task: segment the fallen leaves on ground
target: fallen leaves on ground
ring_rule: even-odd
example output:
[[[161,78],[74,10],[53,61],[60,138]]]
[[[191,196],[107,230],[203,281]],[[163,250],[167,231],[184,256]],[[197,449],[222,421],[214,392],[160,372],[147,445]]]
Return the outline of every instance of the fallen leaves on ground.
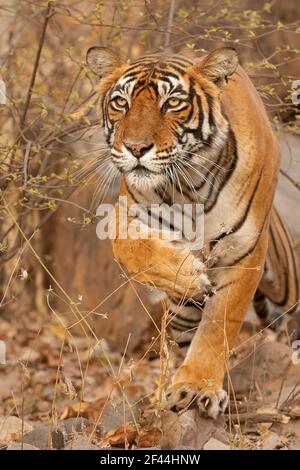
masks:
[[[274,332],[259,334],[251,324],[246,325],[232,359],[231,382],[234,386],[235,396],[231,396],[230,412],[215,422],[200,417],[196,410],[191,410],[179,416],[171,412],[162,412],[158,402],[161,368],[160,359],[146,360],[141,353],[129,358],[116,351],[111,352],[106,341],[101,347],[91,338],[67,335],[65,329],[58,322],[45,324],[36,313],[32,312],[17,323],[0,319],[1,338],[7,343],[7,364],[0,367],[0,448],[15,449],[22,447],[22,438],[24,448],[47,448],[51,435],[52,447],[70,449],[144,448],[185,449],[237,449],[280,449],[300,447],[300,401],[299,366],[290,365],[291,351],[287,345],[277,342]],[[168,381],[179,359],[175,349],[170,348]]]

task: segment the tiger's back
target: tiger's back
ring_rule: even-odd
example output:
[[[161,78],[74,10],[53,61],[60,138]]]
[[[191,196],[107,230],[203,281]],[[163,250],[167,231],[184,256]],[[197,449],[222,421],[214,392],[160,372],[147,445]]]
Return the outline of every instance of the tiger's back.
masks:
[[[248,210],[257,190],[256,183],[251,183],[251,175],[257,175],[259,164],[264,163],[260,156],[266,155],[265,160],[270,170],[265,167],[264,172],[273,172],[275,179],[262,189],[262,204],[268,204],[270,199],[272,200],[276,189],[278,169],[280,161],[280,150],[276,139],[273,133],[264,107],[254,87],[241,67],[237,72],[242,81],[242,88],[248,95],[247,99],[243,96],[239,96],[237,82],[233,77],[223,96],[225,112],[228,115],[240,148],[245,150],[245,160],[242,165],[240,184],[236,184],[237,190],[246,191],[246,195],[244,206],[244,214],[248,216]],[[287,313],[291,314],[298,309],[299,299],[299,271],[293,241],[288,229],[274,206],[270,212],[270,221],[268,227],[268,248],[260,282],[254,298],[254,307],[264,326],[268,325],[275,320],[267,300],[271,302],[281,316]],[[251,163],[251,149],[256,145],[257,156]],[[234,212],[236,209],[234,199],[230,198]],[[244,153],[241,149],[238,156],[242,159]],[[217,217],[221,220],[221,214]]]

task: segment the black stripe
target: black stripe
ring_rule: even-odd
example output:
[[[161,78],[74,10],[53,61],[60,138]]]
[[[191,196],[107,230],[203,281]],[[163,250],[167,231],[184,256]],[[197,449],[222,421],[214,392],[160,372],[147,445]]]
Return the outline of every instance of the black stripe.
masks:
[[[170,67],[181,75],[183,75],[186,73],[186,69],[184,68],[171,63],[170,64],[166,63],[159,63],[158,66],[158,70],[159,72],[163,71],[164,73],[164,69],[168,69],[166,71],[167,74],[172,74],[172,72],[169,72]],[[173,76],[175,76],[174,74]]]
[[[270,236],[272,243],[272,245],[274,249],[277,260],[280,261],[280,257],[277,247],[273,230],[272,225],[273,224],[270,224],[269,231]]]
[[[129,72],[126,72],[122,77],[122,79],[132,78],[144,72],[140,70],[133,70]],[[129,80],[128,81],[129,83]]]
[[[197,325],[192,327],[188,325],[183,325],[180,323],[171,321],[171,328],[176,331],[185,332],[189,332],[194,333],[190,330],[195,330],[197,327]]]
[[[258,288],[254,295],[253,304],[254,308],[257,315],[262,319],[266,319],[269,315],[269,310],[266,301],[266,297]]]
[[[139,202],[135,197],[135,196],[129,188],[125,180],[125,185],[128,192],[130,196],[134,201],[136,204],[139,204]]]
[[[165,192],[167,191],[162,192],[160,188],[154,188],[154,190],[157,196],[160,197],[161,200],[168,205],[171,205],[172,203],[171,197]]]
[[[208,184],[207,179],[208,179],[211,184],[211,185],[207,198],[207,200],[209,200],[211,196],[214,189],[214,181],[215,183],[217,177],[221,170],[221,166],[220,163],[222,156],[223,150],[225,149],[220,149],[216,162],[212,162],[211,166],[209,167],[205,173],[203,173],[203,180],[199,185],[195,186],[195,191],[199,191],[205,184]],[[213,175],[210,180],[209,175]]]
[[[295,274],[296,280],[298,280],[298,270],[296,264],[296,260],[294,254],[294,249],[290,242],[290,237],[284,224],[279,215],[275,212],[281,226],[282,230],[283,230],[286,237],[287,242],[288,240],[288,245],[290,249],[292,259],[293,269],[293,270]],[[297,281],[296,283],[296,289],[297,297],[299,297],[299,285]],[[285,250],[286,255],[288,261],[287,251]]]
[[[183,322],[184,322],[190,326],[197,326],[201,320],[200,318],[196,320],[189,319],[179,314],[175,314],[174,312],[174,316],[171,321],[172,322],[177,319],[182,321]],[[178,322],[178,324],[184,325],[183,324],[183,323]]]
[[[190,346],[191,342],[192,341],[188,341],[178,342],[177,340],[177,343],[180,348],[184,348],[185,347]]]
[[[171,230],[175,232],[175,231],[179,232],[178,231],[182,232],[182,230],[178,228],[175,227],[174,224],[171,223],[171,221],[166,222],[162,217],[160,214],[159,217],[156,213],[151,210],[151,208],[147,208],[148,215],[152,218],[156,219],[162,227],[163,226],[164,226]]]
[[[237,281],[233,281],[229,282],[225,284],[224,284],[217,288],[215,292],[217,293],[226,288],[237,283]]]
[[[231,160],[229,157],[229,163],[230,167],[228,169],[228,173],[224,176],[217,189],[214,199],[210,203],[210,204],[205,201],[204,208],[204,212],[209,213],[213,208],[216,204],[220,195],[222,190],[228,182],[233,174],[237,164],[238,156],[237,143],[235,135],[230,127],[228,137],[227,144],[228,146],[228,140],[233,147],[232,156]],[[209,202],[209,197],[212,196],[212,192],[214,188],[212,186],[210,196],[208,196],[208,202]]]
[[[193,134],[195,138],[199,140],[203,140],[202,129],[203,122],[204,118],[204,113],[201,98],[199,95],[196,95],[196,99],[199,113],[198,118],[199,119],[198,128],[194,130],[189,130],[189,132]]]
[[[227,236],[232,234],[239,230],[243,225],[248,215],[255,196],[262,176],[263,171],[263,167],[262,166],[259,176],[257,180],[253,191],[249,200],[248,201],[245,212],[244,213],[240,220],[234,225],[230,231],[231,232],[223,232],[214,240],[214,244],[215,244],[219,241]]]
[[[206,92],[204,92],[204,95],[207,101],[208,107],[208,115],[209,125],[211,129],[215,124],[213,113],[214,109],[214,101],[213,97]]]
[[[261,230],[258,235],[255,241],[248,251],[246,252],[238,258],[232,263],[231,262],[231,266],[233,266],[237,264],[241,261],[246,257],[250,255],[255,249],[258,243],[263,232],[264,227],[268,216],[269,214],[267,213],[263,222]]]
[[[283,307],[287,302],[289,295],[289,286],[288,263],[288,256],[286,246],[282,239],[282,238],[279,233],[279,235],[278,235],[282,250],[284,254],[286,261],[284,268],[283,266],[284,276],[284,295],[282,299],[282,300],[274,302],[277,305]],[[278,216],[277,219],[278,220],[280,225],[286,236],[287,238],[287,235],[280,218]],[[279,264],[282,264],[282,257],[279,258],[280,259],[281,258],[281,263]],[[273,246],[276,246],[276,242],[275,245]]]

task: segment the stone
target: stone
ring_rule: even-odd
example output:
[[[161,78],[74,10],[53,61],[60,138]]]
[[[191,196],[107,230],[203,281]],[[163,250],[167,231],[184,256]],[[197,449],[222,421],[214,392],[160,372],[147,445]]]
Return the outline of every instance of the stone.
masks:
[[[133,405],[130,411],[127,407],[124,411],[124,405],[122,401],[116,404],[109,403],[105,408],[101,416],[101,419],[99,423],[99,427],[98,431],[99,433],[101,429],[102,434],[104,435],[113,430],[117,428],[125,423],[129,423],[133,422],[133,412],[136,418],[138,414],[138,408]]]
[[[98,447],[89,441],[89,439],[85,436],[75,436],[71,441],[66,444],[65,449],[68,450],[99,450],[99,447]]]
[[[39,450],[38,448],[32,445],[25,443],[23,443],[23,446],[21,442],[20,442],[14,442],[10,444],[9,444],[6,450]]]
[[[74,418],[69,418],[60,422],[60,429],[68,436],[74,433],[78,433],[83,432],[88,427],[92,426],[94,423],[91,421],[85,418],[81,417],[78,417]]]
[[[230,447],[217,439],[216,439],[212,437],[207,441],[203,447],[203,450],[230,450]]]
[[[268,432],[263,434],[261,439],[262,449],[265,450],[273,450],[281,446],[282,443],[279,435],[278,434],[271,431]]]
[[[24,421],[23,424],[21,419],[15,416],[11,416],[7,417],[0,417],[0,443],[9,443],[20,438],[23,430],[24,434],[32,430],[33,428],[28,422]]]
[[[59,430],[50,432],[50,427],[46,425],[44,426],[40,426],[34,429],[30,432],[23,436],[23,442],[24,442],[40,449],[48,449],[51,445],[49,445],[49,433],[51,432],[51,442],[53,448],[58,449],[62,449],[64,446],[64,438],[63,433]]]
[[[291,351],[290,347],[282,343],[272,341],[260,345],[255,352],[255,354],[253,354],[230,370],[230,379],[235,393],[242,394],[247,393],[254,385],[256,382],[261,388],[267,382],[284,376],[291,362]],[[226,390],[228,386],[227,379],[225,378],[224,390]]]
[[[179,450],[184,448],[203,449],[204,445],[213,437],[222,443],[227,445],[228,439],[224,429],[224,416],[219,416],[216,420],[208,419],[201,417],[197,409],[191,409],[179,416],[171,411],[164,411],[162,414],[161,426],[162,424],[162,437],[160,443],[161,449],[177,449]]]

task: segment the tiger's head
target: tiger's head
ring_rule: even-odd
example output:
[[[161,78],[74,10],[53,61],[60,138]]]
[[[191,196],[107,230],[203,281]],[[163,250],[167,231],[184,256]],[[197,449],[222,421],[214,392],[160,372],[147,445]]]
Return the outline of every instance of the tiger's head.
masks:
[[[180,168],[185,167],[187,176],[193,166],[197,164],[197,154],[219,149],[225,141],[228,128],[227,121],[223,115],[220,98],[221,90],[226,84],[228,77],[234,73],[238,64],[237,52],[230,48],[222,48],[214,51],[203,59],[194,62],[180,56],[165,56],[149,55],[136,60],[130,64],[124,63],[115,52],[103,47],[91,47],[87,53],[87,64],[100,77],[99,89],[101,114],[107,143],[111,150],[111,158],[114,165],[124,176],[127,183],[141,189],[163,185],[171,178],[176,168],[180,174]]]

